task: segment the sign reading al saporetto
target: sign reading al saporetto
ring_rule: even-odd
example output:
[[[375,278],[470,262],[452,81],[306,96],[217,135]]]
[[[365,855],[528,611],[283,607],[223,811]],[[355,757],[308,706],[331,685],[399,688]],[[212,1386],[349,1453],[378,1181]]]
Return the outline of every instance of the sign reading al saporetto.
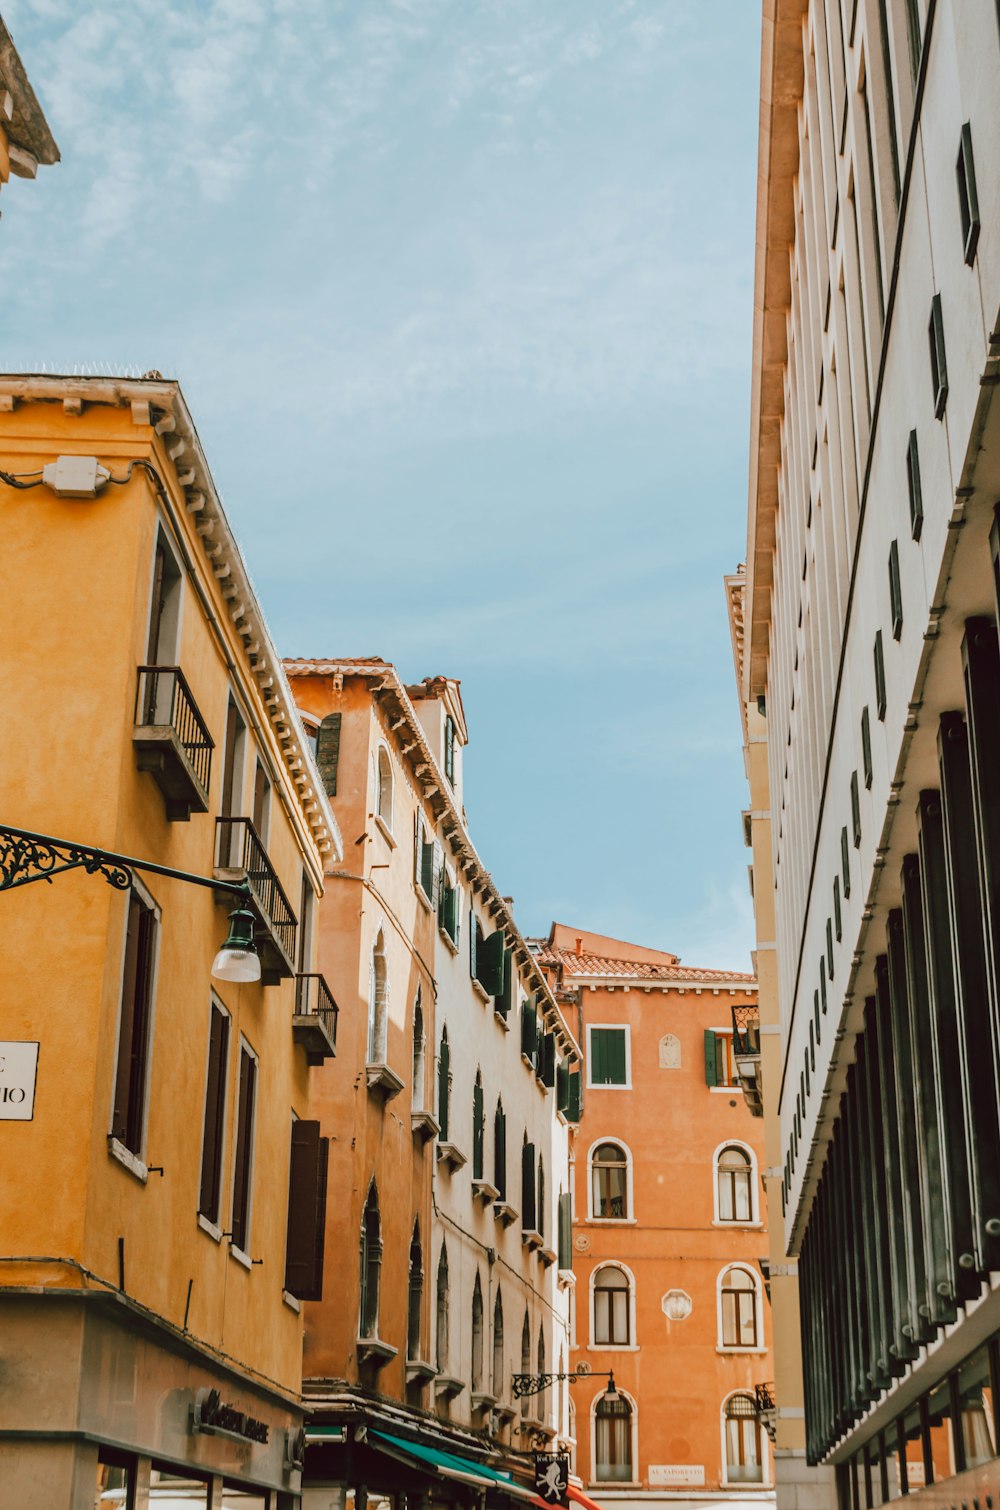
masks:
[[[33,1120],[33,1114],[39,1050],[39,1043],[35,1041],[0,1041],[0,1120]]]

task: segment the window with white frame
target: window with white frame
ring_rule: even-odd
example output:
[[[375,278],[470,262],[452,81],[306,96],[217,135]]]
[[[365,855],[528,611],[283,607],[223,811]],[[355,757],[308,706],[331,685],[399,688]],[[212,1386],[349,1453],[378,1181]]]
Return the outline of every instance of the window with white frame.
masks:
[[[615,1265],[605,1265],[596,1271],[593,1281],[592,1298],[592,1341],[597,1346],[630,1346],[632,1342],[632,1292],[630,1278],[624,1270]]]
[[[747,1393],[736,1393],[728,1399],[723,1408],[723,1427],[725,1444],[726,1480],[728,1484],[764,1482],[764,1468],[760,1422],[754,1398]]]
[[[620,1482],[627,1483],[633,1481],[633,1438],[635,1423],[634,1407],[620,1389],[614,1395],[602,1394],[595,1403],[594,1412],[595,1468],[597,1481],[609,1483]]]
[[[370,980],[368,1050],[368,1062],[372,1064],[384,1063],[386,1056],[388,987],[387,965],[383,931],[379,930],[371,956]]]
[[[719,1283],[719,1305],[720,1347],[727,1349],[756,1349],[760,1347],[759,1289],[754,1276],[748,1269],[734,1264],[722,1272]]]
[[[588,1071],[588,1087],[629,1087],[631,1082],[630,1030],[628,1025],[604,1025],[594,1024],[587,1027]]]
[[[595,1146],[591,1153],[591,1214],[594,1220],[625,1220],[631,1217],[629,1194],[630,1159],[625,1146],[615,1141],[605,1141]]]
[[[737,1144],[729,1144],[722,1147],[716,1155],[716,1178],[717,1220],[721,1222],[752,1223],[756,1220],[754,1181],[755,1172],[753,1158],[746,1148]]]
[[[385,744],[380,744],[377,751],[376,772],[376,815],[391,833],[393,826],[394,779],[391,758]]]

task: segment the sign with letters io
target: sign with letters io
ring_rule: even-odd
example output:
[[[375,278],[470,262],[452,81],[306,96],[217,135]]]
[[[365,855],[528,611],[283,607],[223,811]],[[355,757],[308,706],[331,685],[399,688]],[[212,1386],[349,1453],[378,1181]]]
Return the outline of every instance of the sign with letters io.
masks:
[[[681,1485],[692,1486],[705,1485],[705,1465],[658,1465],[650,1464],[648,1470],[650,1486]]]
[[[39,1049],[39,1042],[0,1041],[0,1120],[32,1120]]]

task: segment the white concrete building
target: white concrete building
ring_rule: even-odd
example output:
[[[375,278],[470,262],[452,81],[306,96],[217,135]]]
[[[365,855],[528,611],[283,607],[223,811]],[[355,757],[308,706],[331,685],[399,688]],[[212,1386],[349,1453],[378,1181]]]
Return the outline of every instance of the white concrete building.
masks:
[[[1000,745],[996,583],[1000,465],[1000,12],[994,0],[765,0],[743,703],[765,714],[775,933],[779,1006],[781,1134],[768,1190],[800,1281],[808,1461],[836,1464],[842,1506],[873,1505],[902,1492],[949,1505],[997,1491],[1000,1237],[1000,898],[997,893]]]

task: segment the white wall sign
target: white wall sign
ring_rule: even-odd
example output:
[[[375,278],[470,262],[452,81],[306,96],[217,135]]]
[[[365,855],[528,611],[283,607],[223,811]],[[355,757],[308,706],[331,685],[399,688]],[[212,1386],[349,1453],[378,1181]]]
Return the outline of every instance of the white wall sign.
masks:
[[[662,1465],[650,1464],[648,1470],[649,1482],[651,1486],[675,1485],[705,1485],[705,1465]]]
[[[38,1042],[22,1042],[0,1041],[0,1120],[32,1120],[39,1049]]]

